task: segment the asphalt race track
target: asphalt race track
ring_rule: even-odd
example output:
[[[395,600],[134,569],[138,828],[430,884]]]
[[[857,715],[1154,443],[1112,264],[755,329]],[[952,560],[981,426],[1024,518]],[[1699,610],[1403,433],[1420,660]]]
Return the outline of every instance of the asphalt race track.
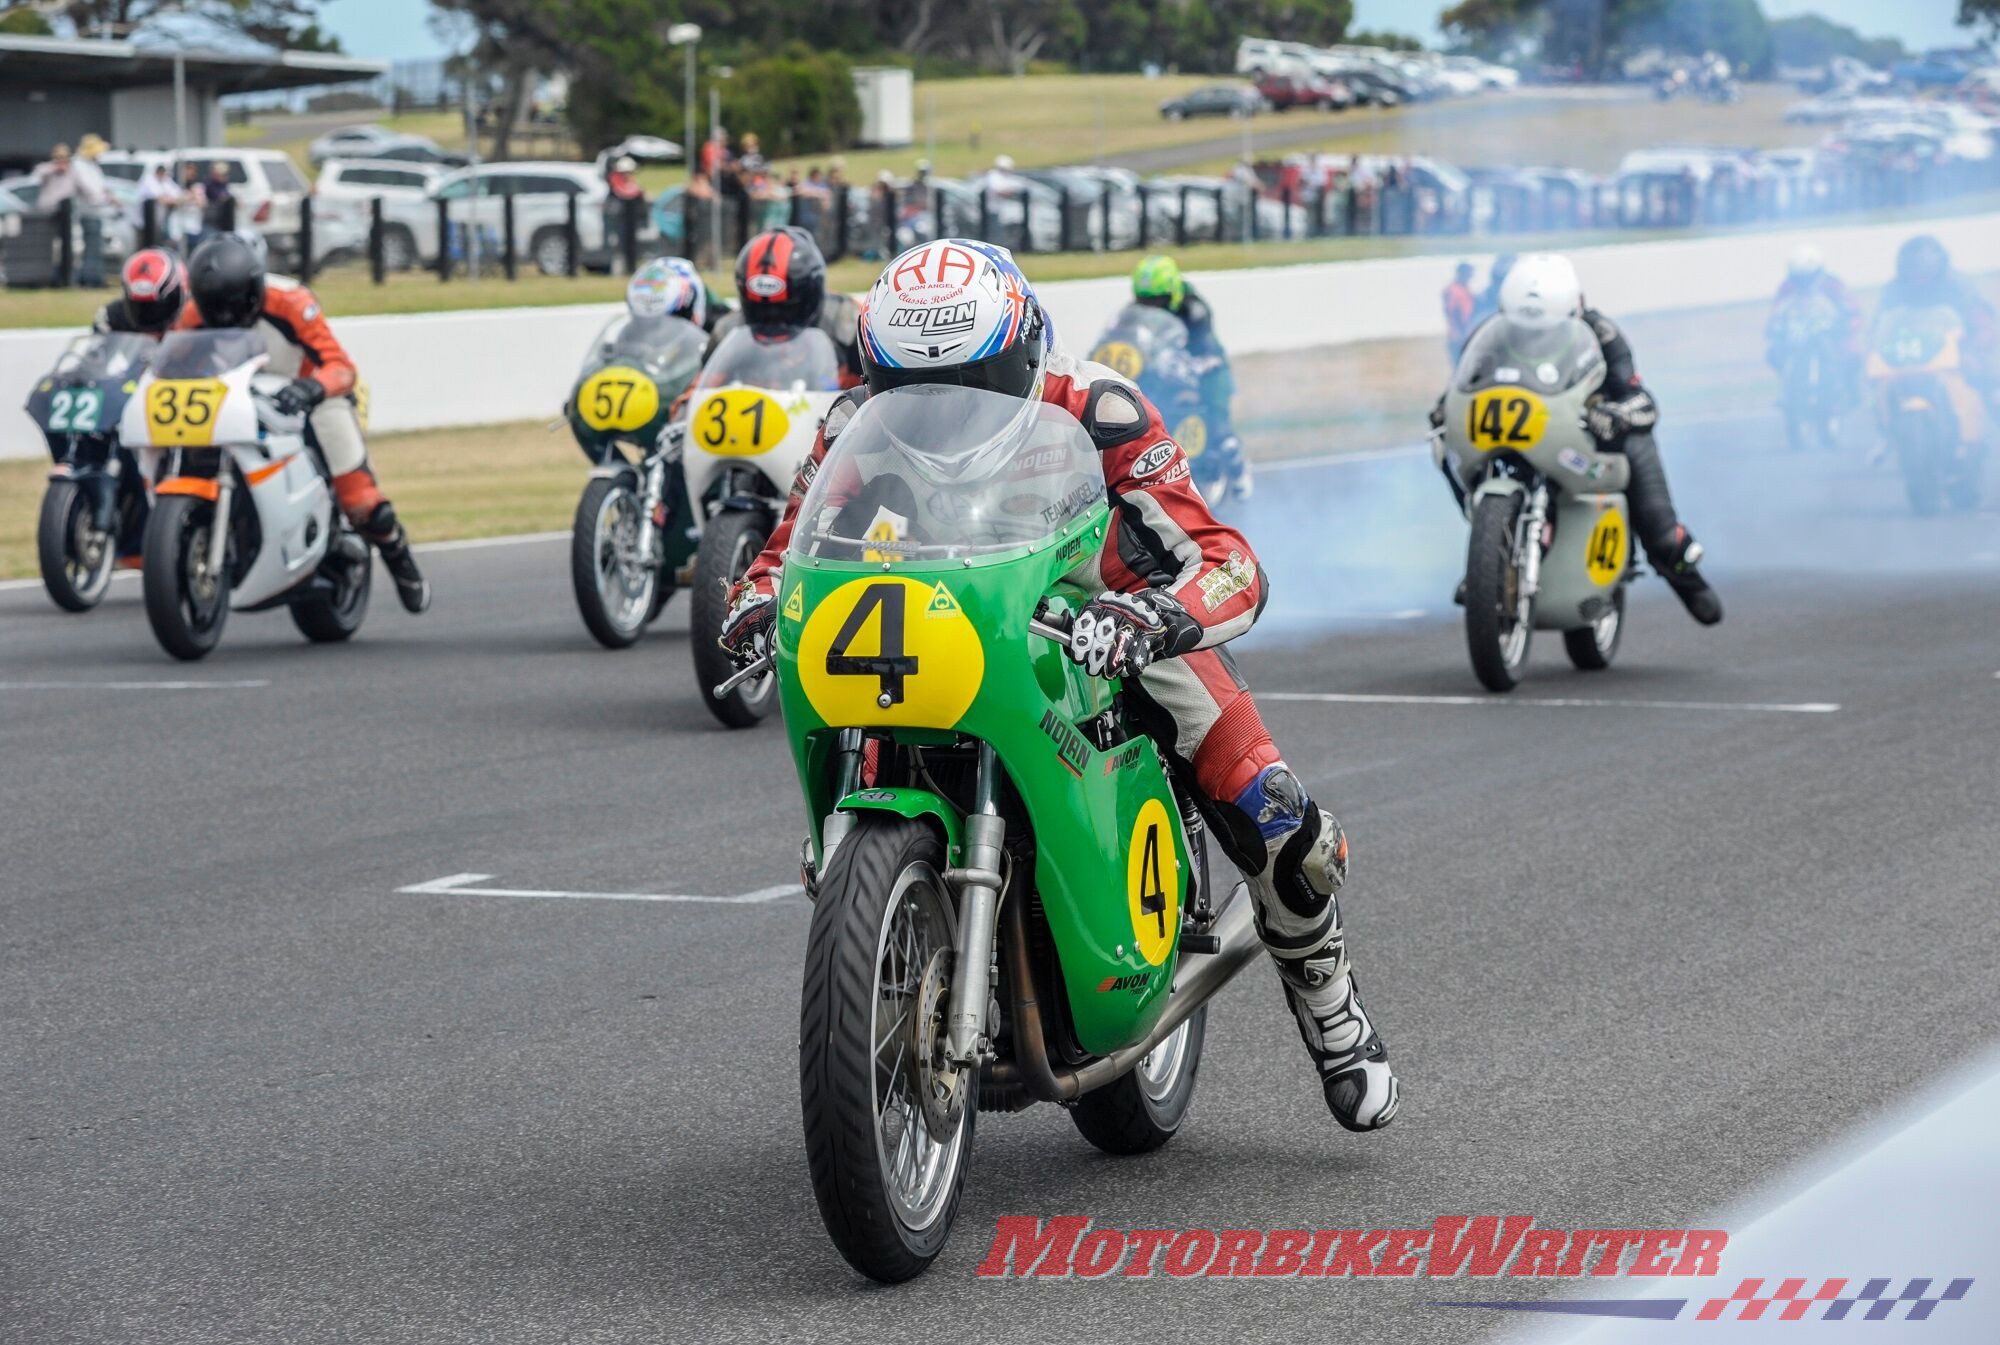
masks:
[[[1426,462],[1408,455],[1266,473],[1246,518],[1280,596],[1242,660],[1289,760],[1348,824],[1357,858],[1346,900],[1358,972],[1408,1090],[1398,1124],[1378,1137],[1345,1135],[1326,1116],[1270,971],[1257,965],[1218,1001],[1193,1120],[1173,1145],[1143,1160],[1101,1157],[1054,1108],[983,1119],[955,1243],[923,1281],[885,1292],[850,1273],[819,1228],[799,1138],[795,1042],[805,900],[767,891],[794,882],[800,808],[778,726],[733,735],[708,720],[688,669],[683,597],[636,651],[599,651],[574,615],[561,542],[432,551],[436,610],[409,620],[381,584],[367,627],[351,647],[308,648],[281,614],[238,615],[205,665],[175,666],[155,646],[129,581],[89,618],[60,615],[37,589],[0,591],[0,1340],[28,1342],[1143,1339],[1461,1341],[1517,1325],[1425,1303],[1462,1295],[1420,1280],[991,1282],[972,1277],[1001,1214],[1087,1214],[1112,1227],[1411,1227],[1445,1214],[1527,1213],[1551,1228],[1697,1228],[2000,1041],[1993,823],[2000,779],[2000,516],[1911,518],[1894,475],[1849,452],[1803,472],[1762,425],[1665,432],[1684,515],[1710,543],[1729,619],[1697,629],[1656,579],[1641,584],[1617,668],[1575,674],[1547,638],[1514,698],[1479,693],[1449,599],[1463,534]],[[726,903],[582,899],[562,893],[743,897]]]

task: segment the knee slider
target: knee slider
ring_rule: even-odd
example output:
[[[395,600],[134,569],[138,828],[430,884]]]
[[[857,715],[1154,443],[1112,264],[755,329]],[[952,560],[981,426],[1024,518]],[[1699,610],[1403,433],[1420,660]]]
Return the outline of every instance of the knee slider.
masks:
[[[1236,800],[1235,807],[1255,823],[1265,844],[1272,883],[1285,906],[1295,914],[1311,919],[1322,914],[1347,877],[1347,844],[1337,820],[1309,800],[1301,783],[1282,761],[1266,768]]]

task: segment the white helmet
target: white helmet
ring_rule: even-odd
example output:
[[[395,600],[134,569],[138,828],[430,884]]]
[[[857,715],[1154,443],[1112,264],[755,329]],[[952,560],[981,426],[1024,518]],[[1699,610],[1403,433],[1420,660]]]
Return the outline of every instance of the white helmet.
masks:
[[[1824,268],[1824,258],[1819,249],[1809,243],[1802,243],[1793,249],[1788,260],[1788,274],[1794,279],[1805,279],[1818,275]]]
[[[912,247],[890,263],[871,290],[858,329],[864,372],[872,392],[915,383],[951,383],[1032,399],[1039,397],[1047,351],[1042,310],[1020,269],[1006,249],[974,240],[949,238]]]
[[[1554,254],[1530,254],[1520,258],[1508,274],[1501,288],[1498,312],[1511,329],[1523,333],[1545,333],[1558,327],[1581,314],[1581,287],[1574,265],[1565,257]]]

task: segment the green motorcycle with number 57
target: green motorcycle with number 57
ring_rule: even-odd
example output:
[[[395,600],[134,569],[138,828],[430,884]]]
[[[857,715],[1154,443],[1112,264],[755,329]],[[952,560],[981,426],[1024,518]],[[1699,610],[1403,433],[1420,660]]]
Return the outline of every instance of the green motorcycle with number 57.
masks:
[[[1062,648],[1069,620],[1091,596],[1110,512],[1097,448],[1064,408],[951,385],[900,388],[871,398],[833,442],[799,511],[782,575],[774,658],[785,721],[808,811],[802,871],[814,903],[801,1006],[800,1073],[805,1136],[815,1193],[828,1232],[851,1265],[882,1282],[919,1274],[943,1248],[965,1183],[976,1114],[1060,1102],[1092,1145],[1119,1155],[1151,1151],[1169,1141],[1187,1115],[1202,1051],[1206,1003],[1259,948],[1242,883],[1211,893],[1203,821],[1131,717],[1119,683],[1085,676]],[[763,676],[771,657],[738,674]]]

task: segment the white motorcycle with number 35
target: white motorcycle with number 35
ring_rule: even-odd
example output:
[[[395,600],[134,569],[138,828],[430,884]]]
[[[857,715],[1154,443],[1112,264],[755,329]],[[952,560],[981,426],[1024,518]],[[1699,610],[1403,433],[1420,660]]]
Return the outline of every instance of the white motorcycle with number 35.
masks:
[[[368,606],[372,563],[367,545],[335,506],[326,465],[305,437],[305,419],[279,412],[270,398],[289,380],[260,372],[269,358],[261,337],[246,330],[198,330],[168,335],[123,411],[121,442],[136,451],[153,500],[144,543],[143,584],[147,615],[160,644],[177,659],[201,659],[217,645],[229,611],[287,606],[298,629],[315,642],[345,641],[358,629]]]
[[[839,394],[840,359],[832,340],[817,327],[777,330],[740,327],[730,332],[707,360],[689,399],[681,463],[701,533],[691,574],[690,641],[700,693],[715,716],[730,727],[751,727],[775,706],[774,678],[737,679],[735,665],[718,645],[729,592],[763,548],[778,523],[796,476],[810,455],[820,422]]]
[[[1465,622],[1472,668],[1486,689],[1504,693],[1518,683],[1535,629],[1561,631],[1571,663],[1582,670],[1608,669],[1619,645],[1634,562],[1625,496],[1630,467],[1623,455],[1603,453],[1583,422],[1586,407],[1606,375],[1600,347],[1586,324],[1575,319],[1537,336],[1532,352],[1511,348],[1507,323],[1483,324],[1464,350],[1443,403],[1443,425],[1433,440],[1436,461],[1455,483],[1471,525],[1464,589]]]

